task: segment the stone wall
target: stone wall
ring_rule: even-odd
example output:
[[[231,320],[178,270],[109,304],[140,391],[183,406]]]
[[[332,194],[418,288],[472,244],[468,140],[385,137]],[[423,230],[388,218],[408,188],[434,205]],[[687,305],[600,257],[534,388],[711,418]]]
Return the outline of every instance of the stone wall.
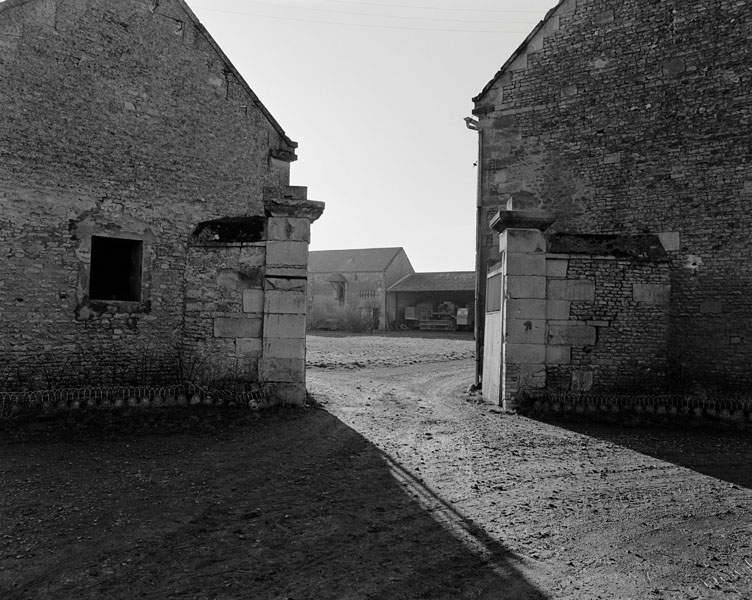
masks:
[[[563,242],[559,238],[553,243],[537,229],[507,228],[500,228],[501,262],[489,270],[487,298],[500,297],[486,313],[482,389],[486,399],[513,409],[524,393],[561,392],[662,393],[666,386],[669,316],[668,312],[671,289],[669,264],[664,254],[653,247],[659,240],[644,235],[637,240],[596,236],[576,236]],[[584,251],[603,244],[611,246],[618,255],[589,254]],[[548,252],[549,246],[568,246],[579,247],[580,253]],[[625,248],[631,248],[638,256],[627,256]]]
[[[668,305],[671,287],[668,264],[602,256],[576,255],[548,255],[546,261],[549,274],[547,281],[547,389],[554,391],[619,391],[623,393],[662,392],[666,385],[668,325]]]
[[[555,231],[628,234],[653,233],[660,236],[671,260],[672,295],[669,362],[674,379],[748,380],[752,349],[752,271],[749,267],[752,188],[752,44],[752,13],[747,2],[728,0],[563,0],[475,100],[481,138],[479,239],[481,247],[480,277],[485,277],[486,264],[499,260],[497,238],[487,226],[490,217],[512,197],[523,197],[558,216]]]
[[[276,232],[269,202],[309,207],[304,189],[289,189],[289,166],[296,148],[181,0],[8,0],[0,6],[0,243],[7,250],[0,266],[0,321],[5,350],[0,357],[0,385],[14,387],[116,383],[175,378],[201,358],[186,356],[199,348],[226,371],[242,372],[249,382],[258,376],[264,309],[260,304],[279,254],[295,253],[297,276],[305,279],[308,233],[297,236],[299,225],[285,220],[282,233]],[[107,255],[91,258],[95,242],[122,240],[141,268],[134,270],[134,298],[92,297],[93,280],[107,279]],[[259,218],[268,229],[259,239],[208,247],[192,243],[198,224],[227,217]],[[292,208],[279,218],[294,217]]]

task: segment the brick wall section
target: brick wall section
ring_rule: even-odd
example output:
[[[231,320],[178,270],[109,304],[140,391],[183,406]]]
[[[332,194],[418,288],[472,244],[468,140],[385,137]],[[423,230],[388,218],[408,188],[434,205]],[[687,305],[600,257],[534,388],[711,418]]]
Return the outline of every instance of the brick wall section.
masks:
[[[483,221],[515,195],[525,195],[559,216],[554,230],[588,233],[661,233],[671,257],[671,336],[669,360],[674,378],[715,378],[748,380],[752,349],[752,273],[750,269],[752,214],[748,209],[752,196],[752,53],[752,13],[747,2],[735,0],[563,0],[522,52],[515,56],[475,104],[481,131],[481,214],[478,234],[482,245],[480,278],[485,279],[485,265],[498,259],[496,238]]]
[[[668,305],[670,289],[669,264],[600,257],[571,255],[565,260],[558,259],[547,262],[567,263],[565,279],[548,278],[549,319],[548,324],[547,389],[551,391],[605,391],[628,393],[665,391],[668,327]]]
[[[191,349],[204,340],[224,356],[256,355],[256,347],[216,334],[217,320],[244,316],[241,290],[230,281],[239,264],[258,260],[259,248],[189,249],[189,239],[197,223],[225,216],[264,215],[264,188],[282,189],[289,183],[289,161],[294,155],[294,145],[275,124],[177,0],[33,0],[26,2],[11,0],[0,7],[0,236],[5,255],[0,267],[0,317],[6,349],[0,358],[3,375],[19,385],[43,385],[38,364],[66,383],[112,383],[159,376],[165,372],[157,359],[179,347],[184,323]],[[143,282],[141,302],[92,302],[89,295],[91,235],[126,237],[143,242]],[[194,270],[185,271],[188,260],[195,260]]]

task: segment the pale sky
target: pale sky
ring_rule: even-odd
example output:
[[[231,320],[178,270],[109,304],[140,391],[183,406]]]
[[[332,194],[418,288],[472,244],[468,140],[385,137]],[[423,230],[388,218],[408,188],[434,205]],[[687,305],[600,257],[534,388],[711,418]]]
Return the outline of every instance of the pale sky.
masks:
[[[290,138],[298,142],[298,160],[292,164],[292,184],[307,186],[309,199],[326,202],[326,211],[312,229],[311,250],[402,246],[417,271],[474,270],[477,133],[466,129],[463,118],[472,114],[472,97],[476,96],[557,0],[188,0],[190,6]]]

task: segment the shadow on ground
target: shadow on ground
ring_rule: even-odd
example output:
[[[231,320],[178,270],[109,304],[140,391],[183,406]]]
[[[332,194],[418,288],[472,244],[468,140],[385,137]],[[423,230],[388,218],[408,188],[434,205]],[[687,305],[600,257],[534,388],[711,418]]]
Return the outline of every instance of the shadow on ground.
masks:
[[[537,599],[546,597],[522,575],[517,557],[460,516],[356,432],[322,409],[268,414],[257,420],[168,435],[110,431],[106,434],[88,429],[53,439],[0,442],[0,595],[4,600],[60,598],[159,598],[418,599]]]
[[[744,487],[752,489],[752,432],[727,429],[704,429],[679,425],[675,426],[655,426],[627,427],[615,425],[580,422],[546,421],[560,427],[617,444],[635,451]]]

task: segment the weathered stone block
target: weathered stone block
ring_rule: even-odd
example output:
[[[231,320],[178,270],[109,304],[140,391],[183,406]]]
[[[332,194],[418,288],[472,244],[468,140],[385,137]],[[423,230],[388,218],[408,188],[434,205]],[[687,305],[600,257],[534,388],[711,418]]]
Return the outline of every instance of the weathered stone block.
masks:
[[[594,376],[593,371],[573,371],[572,376],[571,391],[576,392],[586,392],[591,390],[593,386]]]
[[[508,299],[506,302],[506,319],[546,319],[546,301],[543,299]]]
[[[307,278],[307,266],[293,267],[283,266],[267,265],[266,270],[266,275],[267,281],[271,278],[277,278],[296,279],[303,282],[304,286]]]
[[[309,243],[310,239],[310,223],[308,219],[288,217],[270,217],[268,220],[268,240],[273,241],[297,241]]]
[[[664,232],[657,235],[665,251],[672,252],[679,251],[681,247],[680,232]]]
[[[235,340],[237,356],[242,358],[253,357],[258,357],[262,355],[263,351],[263,343],[261,338],[240,338]]]
[[[306,316],[294,314],[267,314],[264,320],[264,338],[305,339],[305,332]]]
[[[567,300],[549,300],[546,301],[546,318],[552,320],[568,320],[570,316],[570,310],[571,302]]]
[[[541,231],[533,229],[507,229],[499,235],[499,246],[500,250],[510,253],[545,253],[546,245],[545,237]]]
[[[265,289],[269,290],[292,291],[292,290],[306,292],[307,282],[305,279],[293,279],[282,277],[274,277],[267,275],[265,282]]]
[[[268,290],[265,295],[265,300],[264,304],[266,313],[306,314],[306,296],[305,292],[293,291],[288,291]]]
[[[548,341],[549,345],[565,345],[581,347],[588,345],[594,345],[597,339],[596,328],[576,323],[571,325],[549,325],[548,334]]]
[[[265,246],[244,246],[239,249],[239,264],[242,270],[244,270],[263,267],[265,263],[266,250]]]
[[[523,364],[520,369],[519,378],[519,388],[524,390],[537,389],[543,389],[546,385],[546,369],[545,365],[533,364]]]
[[[554,279],[548,281],[548,300],[594,301],[595,296],[595,286],[593,282],[588,280],[564,280]]]
[[[246,290],[243,290],[243,311],[246,313],[259,313],[263,312],[264,306],[264,297],[265,295],[263,290],[250,289]]]
[[[280,383],[275,385],[274,384],[272,395],[276,402],[282,404],[290,404],[298,406],[305,406],[307,395],[305,383]]]
[[[546,347],[546,357],[545,361],[547,365],[565,365],[571,363],[571,346],[554,346],[550,345]]]
[[[224,317],[214,318],[214,337],[219,338],[252,338],[261,336],[262,319],[258,318],[247,318],[243,317],[239,318]]]
[[[569,261],[567,259],[555,258],[546,258],[546,275],[551,278],[566,278]]]
[[[614,10],[606,10],[600,12],[595,15],[595,23],[600,25],[602,24],[606,24],[610,23],[614,21]]]
[[[542,299],[546,297],[546,278],[543,276],[531,276],[511,275],[506,277],[506,292],[508,298],[528,298],[533,299],[535,298]]]
[[[261,381],[265,383],[272,382],[281,382],[297,383],[305,381],[305,362],[303,359],[281,358],[270,358],[264,357],[259,360],[259,377]]]
[[[504,355],[506,364],[545,364],[546,346],[542,344],[522,344],[508,343],[504,345]]]
[[[544,254],[525,254],[511,253],[507,255],[506,266],[507,275],[516,275],[541,276],[546,275],[546,260]]]
[[[301,359],[305,358],[306,349],[305,346],[305,339],[291,338],[265,338],[263,341],[263,354],[265,358],[292,358]]]
[[[633,284],[633,301],[649,304],[668,304],[670,300],[670,296],[671,288],[670,284]]]
[[[717,301],[705,301],[700,304],[700,312],[704,314],[718,314],[723,312],[723,306],[721,302]]]
[[[267,265],[280,266],[303,267],[307,267],[308,261],[308,243],[295,241],[269,241],[267,244]]]
[[[507,319],[505,323],[506,327],[505,332],[506,341],[509,343],[526,344],[544,344],[546,340],[546,333],[545,320],[519,319]]]

